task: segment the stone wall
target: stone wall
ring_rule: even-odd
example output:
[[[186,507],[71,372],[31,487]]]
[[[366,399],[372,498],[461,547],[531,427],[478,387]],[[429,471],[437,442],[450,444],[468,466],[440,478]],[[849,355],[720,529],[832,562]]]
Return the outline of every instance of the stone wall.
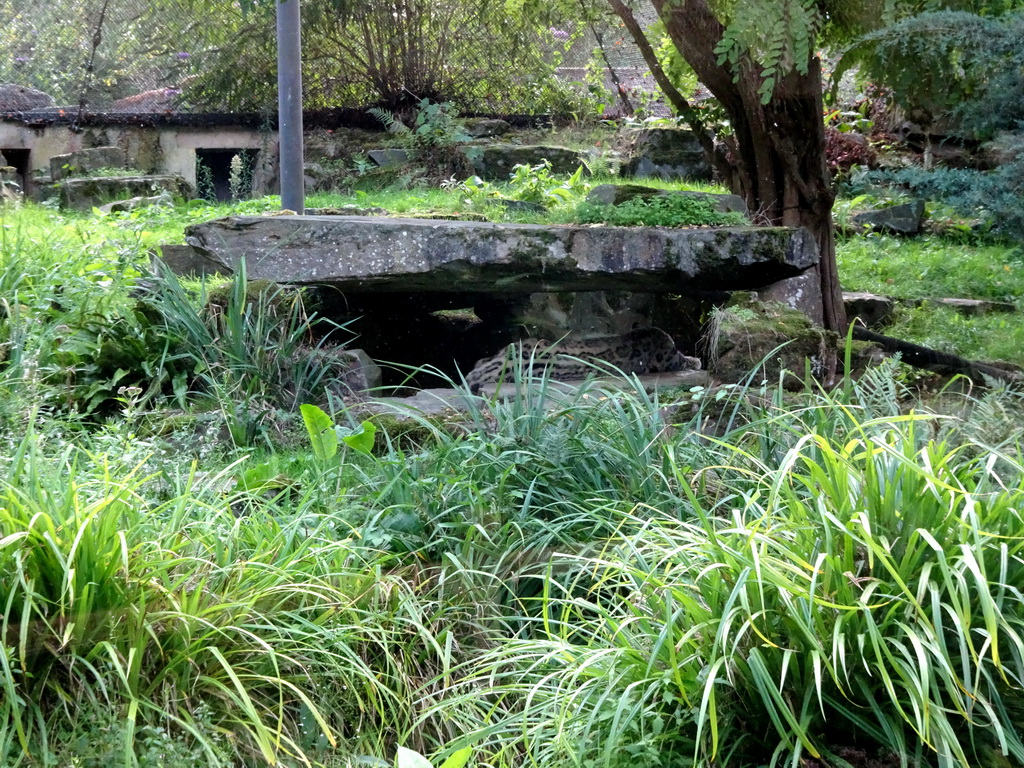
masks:
[[[12,122],[0,121],[0,149],[30,149],[28,192],[32,193],[32,181],[41,182],[49,179],[50,159],[55,156],[101,146],[116,146],[124,149],[132,167],[149,174],[175,174],[196,187],[196,149],[247,149],[256,151],[256,164],[253,180],[253,193],[257,195],[274,193],[277,189],[278,137],[275,131],[262,132],[241,128],[212,128],[113,126],[75,131],[65,124],[36,127]]]

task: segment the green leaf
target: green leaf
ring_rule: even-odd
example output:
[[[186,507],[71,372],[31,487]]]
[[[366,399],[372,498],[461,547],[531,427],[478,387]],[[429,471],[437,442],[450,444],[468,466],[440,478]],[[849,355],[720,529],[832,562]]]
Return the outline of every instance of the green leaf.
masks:
[[[580,183],[582,175],[584,169],[583,165],[580,165],[575,172],[569,179],[566,186],[570,189],[574,189]]]
[[[311,404],[302,404],[300,409],[307,431],[315,458],[321,461],[329,460],[337,454],[338,446],[338,436],[335,431],[331,418],[320,408]]]
[[[424,757],[415,751],[399,746],[397,749],[396,764],[396,768],[432,768],[431,763]]]
[[[449,756],[442,764],[440,768],[464,768],[472,755],[473,750],[471,746],[466,746]]]
[[[375,442],[375,437],[376,429],[375,425],[368,421],[363,421],[358,429],[350,431],[337,428],[337,432],[343,442],[352,449],[367,455],[371,453]]]

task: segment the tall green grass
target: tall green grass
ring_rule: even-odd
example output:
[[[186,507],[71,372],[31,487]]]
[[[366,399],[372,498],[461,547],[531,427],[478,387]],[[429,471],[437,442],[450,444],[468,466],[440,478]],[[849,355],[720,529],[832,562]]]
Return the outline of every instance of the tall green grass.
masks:
[[[837,245],[837,256],[843,288],[852,291],[867,291],[908,300],[947,297],[992,300],[1016,304],[1019,311],[1024,305],[1024,267],[1017,249],[1002,245],[980,245],[932,236],[908,239],[873,234],[841,238]],[[1024,364],[1024,323],[1019,312],[965,317],[950,309],[926,304],[917,308],[897,307],[893,325],[884,333],[977,360],[1001,360],[1017,364]]]
[[[34,434],[20,444],[0,485],[0,631],[4,647],[0,660],[0,764],[65,764],[170,765],[307,764],[311,754],[385,754],[407,731],[415,713],[414,680],[436,676],[450,653],[435,603],[420,599],[413,584],[400,571],[382,572],[377,554],[348,539],[337,539],[322,519],[303,514],[281,519],[265,514],[235,515],[245,499],[221,492],[224,476],[187,477],[181,491],[163,503],[155,502],[138,472],[114,473],[105,459],[68,446],[55,455],[45,452]]]
[[[578,520],[618,521],[616,533],[575,552],[564,550],[533,571],[545,584],[521,618],[528,629],[463,667],[464,678],[436,708],[476,706],[462,725],[495,765],[522,761],[540,765],[802,765],[807,759],[841,767],[850,749],[909,765],[962,766],[1024,756],[1018,723],[1024,710],[1024,517],[1024,473],[1018,446],[1003,449],[969,439],[955,421],[918,414],[872,416],[860,401],[873,393],[853,391],[851,399],[825,397],[801,407],[779,408],[779,400],[721,439],[710,439],[715,459],[700,468],[675,463],[676,504],[573,499]],[[660,452],[671,458],[692,438],[666,442]]]
[[[1014,301],[1024,296],[1024,267],[1015,251],[1007,246],[993,245],[976,245],[937,237],[905,238],[872,234],[842,238],[837,244],[837,256],[844,288],[849,290],[868,291],[909,299],[953,297]]]

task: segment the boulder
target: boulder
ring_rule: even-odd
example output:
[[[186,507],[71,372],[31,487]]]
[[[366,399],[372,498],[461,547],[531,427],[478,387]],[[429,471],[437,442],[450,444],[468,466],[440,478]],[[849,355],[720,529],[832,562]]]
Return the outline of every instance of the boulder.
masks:
[[[480,147],[469,147],[464,150],[473,168],[473,172],[485,180],[493,181],[498,180],[504,181],[508,179],[516,165],[524,165],[535,166],[547,161],[551,164],[551,172],[559,174],[574,174],[580,166],[586,167],[584,155],[577,151],[562,147],[526,145],[496,144]]]
[[[675,293],[704,289],[729,290],[760,287],[799,274],[818,262],[815,239],[804,229],[755,227],[678,229],[634,227],[555,226],[418,219],[302,216],[238,216],[193,225],[186,230],[187,242],[230,271],[245,257],[249,276],[282,283],[331,285],[344,292],[417,292],[509,294],[555,291],[618,290]]]
[[[867,328],[874,328],[887,325],[892,316],[896,305],[892,298],[865,292],[843,292],[843,300],[847,316],[851,321],[860,320]]]
[[[784,279],[758,290],[758,297],[763,302],[777,302],[791,309],[797,310],[805,314],[816,325],[823,325],[823,303],[821,289],[820,278],[816,271],[810,270],[800,275]]]
[[[631,130],[625,135],[630,147],[620,172],[622,176],[639,177],[659,177],[665,179],[684,179],[700,181],[712,181],[713,171],[694,133],[688,130],[673,128],[655,129],[648,128]]]
[[[469,136],[473,138],[486,138],[500,136],[508,133],[511,129],[511,125],[504,120],[499,119],[479,118],[469,118],[464,121],[464,132]]]
[[[113,146],[106,146],[76,151],[51,157],[50,162],[51,177],[54,182],[66,178],[86,175],[102,169],[123,169],[128,167],[127,156],[123,149]]]
[[[710,201],[717,212],[739,212],[746,216],[750,214],[743,199],[737,195],[667,190],[632,184],[604,184],[593,188],[587,196],[587,201],[596,204],[618,205],[636,198],[647,199],[660,196],[677,196],[706,199]]]
[[[855,214],[852,218],[853,224],[878,232],[908,236],[919,234],[924,221],[925,205],[924,200],[917,200],[910,203]]]
[[[135,197],[146,197],[167,194],[174,196],[191,196],[191,187],[180,176],[155,176],[96,177],[67,179],[57,183],[56,190],[61,207],[83,210],[90,210],[103,204],[107,201]]]
[[[53,106],[55,102],[52,96],[41,91],[31,88],[11,83],[2,83],[0,87],[0,112],[20,112],[38,109],[45,109]]]
[[[835,372],[829,368],[836,363],[837,335],[814,324],[804,313],[777,302],[762,302],[753,294],[736,294],[729,305],[714,315],[704,345],[708,370],[716,380],[727,383],[749,382],[755,387],[765,381],[770,385],[780,381],[788,388],[802,388],[806,368],[809,360],[812,375],[821,380],[829,380]]]
[[[410,154],[408,150],[397,148],[385,148],[383,149],[372,149],[367,152],[368,157],[379,167],[386,168],[400,167],[406,165],[410,162],[411,158]]]

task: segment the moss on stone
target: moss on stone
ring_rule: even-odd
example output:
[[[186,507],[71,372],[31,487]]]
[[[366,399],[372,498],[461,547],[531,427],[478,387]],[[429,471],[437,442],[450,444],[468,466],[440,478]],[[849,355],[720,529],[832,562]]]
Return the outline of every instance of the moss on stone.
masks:
[[[364,417],[376,427],[380,436],[376,441],[374,452],[380,454],[387,450],[387,441],[404,451],[421,449],[436,443],[439,437],[437,433],[455,434],[464,430],[466,415],[453,410],[439,414],[423,414],[413,418],[401,413],[381,412],[370,414]]]
[[[782,380],[789,386],[801,385],[809,360],[812,375],[819,377],[824,375],[837,354],[839,338],[836,334],[813,324],[807,316],[778,302],[762,302],[752,293],[736,293],[728,304],[716,313],[705,341],[709,359],[709,370],[716,379],[725,382],[746,381],[753,372],[753,382]]]

